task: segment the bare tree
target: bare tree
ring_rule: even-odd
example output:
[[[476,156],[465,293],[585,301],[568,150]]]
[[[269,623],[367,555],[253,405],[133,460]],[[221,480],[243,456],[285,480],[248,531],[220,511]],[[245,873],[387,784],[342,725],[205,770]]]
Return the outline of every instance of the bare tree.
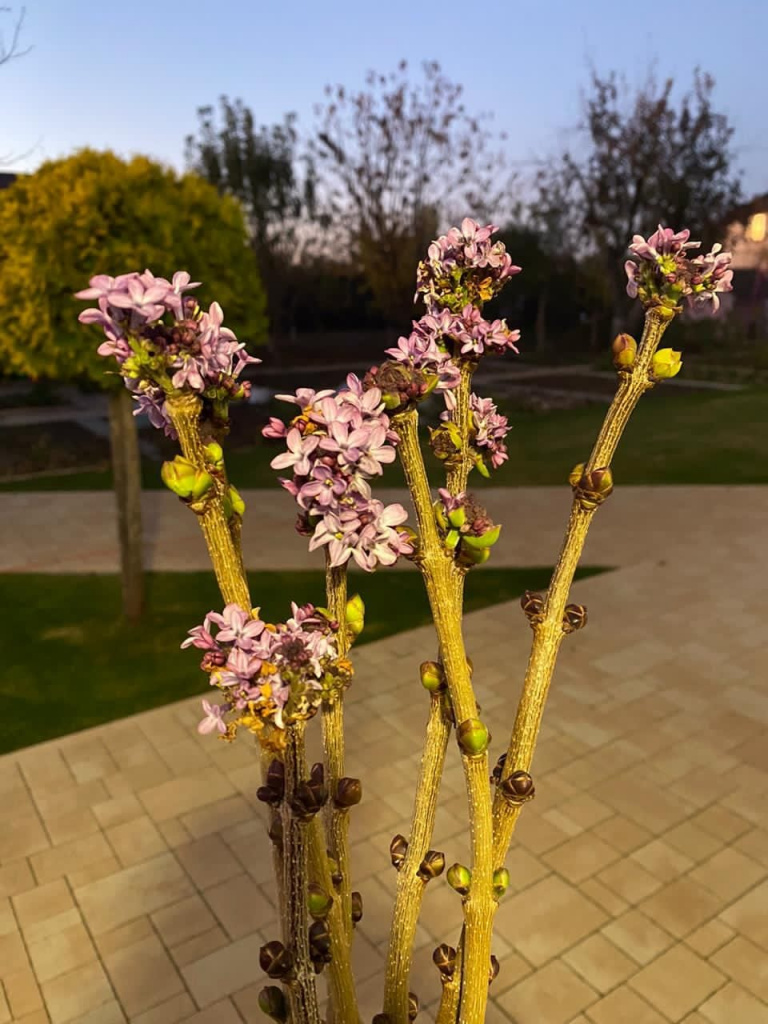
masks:
[[[627,243],[633,234],[651,232],[659,221],[674,227],[689,226],[697,239],[710,243],[719,240],[725,215],[740,194],[739,177],[733,173],[730,147],[733,130],[726,115],[713,109],[714,78],[696,69],[692,88],[676,105],[672,95],[674,81],[671,77],[660,83],[651,71],[644,85],[632,94],[625,80],[612,73],[602,77],[594,71],[579,133],[585,144],[582,156],[567,150],[539,173],[535,213],[546,230],[553,232],[583,254],[596,257],[610,285],[614,322],[625,310],[624,282],[621,269]]]
[[[471,210],[477,218],[500,217],[500,206],[509,194],[509,183],[499,179],[505,165],[501,157],[488,151],[491,133],[481,125],[488,115],[470,116],[461,101],[462,88],[444,77],[437,62],[423,64],[424,81],[414,86],[409,83],[407,62],[402,61],[390,75],[368,72],[365,90],[352,94],[342,86],[326,87],[327,102],[315,108],[320,124],[309,149],[317,159],[319,178],[318,199],[327,215],[327,222],[338,232],[339,242],[360,261],[380,308],[396,323],[412,313],[413,269],[429,241],[457,210]]]
[[[4,64],[15,58],[25,55],[32,48],[28,47],[22,51],[18,47],[19,41],[26,12],[26,8],[22,8],[13,28],[10,43],[6,45],[4,36],[0,32],[0,65]],[[4,6],[0,8],[0,14],[7,14],[11,13],[12,9]]]

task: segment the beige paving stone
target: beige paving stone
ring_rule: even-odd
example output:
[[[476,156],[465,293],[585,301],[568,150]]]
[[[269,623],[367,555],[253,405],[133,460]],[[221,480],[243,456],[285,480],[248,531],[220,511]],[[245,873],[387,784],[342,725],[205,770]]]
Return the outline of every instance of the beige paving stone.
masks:
[[[104,965],[121,1004],[130,1017],[138,1014],[176,995],[183,993],[184,986],[175,966],[158,938],[152,934],[134,944],[115,951],[104,957]]]
[[[695,864],[692,860],[660,839],[656,839],[632,852],[631,857],[651,874],[662,882],[669,882],[687,872]]]
[[[43,1009],[43,1000],[38,983],[32,968],[25,968],[8,974],[4,972],[3,985],[13,1018],[17,1020],[27,1015],[36,1013]]]
[[[726,847],[701,864],[694,870],[690,872],[689,878],[727,901],[736,898],[762,880],[768,874],[768,870],[742,853],[730,847]]]
[[[269,926],[276,920],[275,909],[249,876],[243,874],[205,890],[205,899],[230,938],[236,939]]]
[[[588,1019],[595,1024],[639,1024],[668,1024],[668,1019],[661,1014],[638,995],[625,985],[616,989],[588,1009]]]
[[[170,849],[175,849],[179,846],[184,845],[190,842],[193,837],[178,819],[169,819],[165,821],[156,823],[159,832]]]
[[[765,1003],[759,1000],[739,986],[733,983],[729,983],[725,986],[700,1007],[700,1012],[709,1024],[764,1024],[768,1010]]]
[[[598,992],[605,994],[620,984],[637,971],[637,964],[622,952],[600,933],[596,933],[563,954],[563,959]]]
[[[765,1003],[768,1009],[768,959],[764,950],[741,936],[737,936],[710,957],[710,961],[713,965]]]
[[[60,847],[64,844],[98,832],[99,827],[98,823],[89,807],[80,807],[61,813],[51,813],[43,816],[45,828],[54,846]]]
[[[632,909],[603,927],[602,932],[616,945],[639,963],[646,964],[671,945],[674,941],[671,936],[638,910]]]
[[[677,938],[683,938],[696,928],[717,914],[724,902],[686,876],[671,883],[639,904],[641,910]]]
[[[154,934],[152,923],[148,917],[144,916],[135,919],[112,930],[96,936],[94,940],[97,948],[102,958],[127,947],[131,946]]]
[[[0,898],[11,897],[35,887],[36,882],[29,866],[29,861],[25,858],[8,863],[0,868]]]
[[[216,950],[226,947],[230,940],[225,931],[220,926],[217,925],[199,935],[171,947],[171,954],[177,966],[181,968],[199,960]]]
[[[238,823],[251,820],[253,816],[253,808],[243,797],[236,795],[220,801],[210,804],[203,808],[188,813],[181,816],[181,822],[193,838],[200,838],[214,832],[219,832]]]
[[[723,847],[725,841],[712,835],[688,821],[687,821],[665,832],[663,838],[665,842],[697,863],[706,859]]]
[[[114,850],[122,867],[128,867],[151,858],[167,851],[166,843],[154,823],[148,816],[145,815],[106,829],[106,836],[109,843]]]
[[[519,891],[529,886],[551,872],[549,868],[524,848],[520,846],[513,846],[506,858],[505,864],[510,874],[510,888],[514,891]],[[384,858],[388,859],[386,854],[382,854]]]
[[[530,852],[535,855],[540,855],[565,841],[570,836],[564,830],[530,810],[526,809],[526,812],[522,814],[515,833],[517,841]]]
[[[500,936],[508,941],[534,966],[541,965],[598,928],[606,921],[606,914],[557,876],[549,876],[527,889],[502,902],[497,912],[496,927]]]
[[[622,815],[616,815],[599,823],[592,829],[593,833],[613,846],[622,853],[627,854],[638,848],[650,839],[651,835],[648,831]]]
[[[580,883],[594,875],[619,858],[619,853],[612,846],[596,837],[589,831],[566,841],[556,848],[542,855],[542,861],[572,883]]]
[[[615,815],[612,809],[588,793],[583,793],[569,799],[561,808],[563,814],[584,829],[593,829],[595,825]]]
[[[56,933],[28,943],[28,951],[38,982],[43,983],[91,962],[97,959],[96,951],[87,932],[81,923],[76,923]]]
[[[91,1011],[82,1016],[77,1017],[71,1024],[125,1024],[127,1019],[122,1009],[117,1001],[113,999],[100,1005]]]
[[[263,977],[259,963],[259,949],[264,941],[257,935],[250,935],[181,968],[181,973],[192,996],[199,1007],[205,1008],[251,983]]]
[[[734,842],[733,848],[737,849],[759,863],[768,869],[768,831],[761,828],[754,828]]]
[[[120,871],[121,866],[114,855],[110,853],[107,857],[71,871],[66,874],[66,879],[72,889],[75,890]]]
[[[148,788],[142,788],[138,795],[151,817],[157,822],[172,818],[230,796],[234,791],[232,786],[225,776],[214,769],[210,769],[198,774],[176,778]]]
[[[616,893],[629,904],[636,904],[646,897],[660,888],[661,882],[639,865],[630,859],[622,859],[616,861],[598,874],[597,879]]]
[[[566,965],[559,961],[554,961],[525,978],[498,998],[498,1005],[514,1020],[540,1020],[552,1024],[568,1024],[579,1012],[595,1002],[598,994]]]
[[[725,983],[724,975],[683,945],[679,944],[667,951],[629,980],[628,985],[635,990],[670,1019],[678,1020],[694,1009]]]
[[[185,992],[174,996],[158,1005],[131,1018],[131,1024],[177,1024],[181,1021],[187,1021],[195,1012],[195,1006],[189,994]]]
[[[2,984],[0,984],[0,1021],[3,1024],[11,1024],[12,1019],[11,1012]]]
[[[92,811],[103,830],[122,825],[145,815],[145,810],[133,793],[93,804]]]
[[[205,889],[240,874],[242,870],[241,866],[223,841],[216,835],[211,835],[176,848],[175,855],[193,880],[198,888]]]
[[[0,936],[0,977],[27,969],[30,965],[26,948],[20,932],[14,931]]]
[[[216,1003],[216,1004],[198,1012],[186,1019],[186,1024],[242,1024],[242,1020],[233,1003],[228,999]]]
[[[216,919],[202,897],[196,894],[173,905],[152,914],[151,918],[165,944],[171,947],[210,930],[216,925]]]
[[[53,1024],[68,1024],[73,1020],[81,1018],[114,999],[113,992],[103,968],[99,962],[93,962],[42,984],[43,996]]]
[[[79,919],[71,893],[63,880],[56,880],[14,897],[12,901],[20,926],[28,941],[34,941],[43,937],[51,931],[55,931],[69,925],[61,922],[64,918],[71,917],[68,912],[73,911],[75,919]]]
[[[164,854],[75,890],[75,895],[92,933],[99,934],[108,931],[135,918],[172,904],[192,894],[192,885],[172,854]]]
[[[98,862],[112,855],[110,847],[101,833],[87,835],[82,838],[74,840],[33,855],[30,858],[32,869],[40,884],[44,884],[75,870],[81,870],[91,864]]]
[[[0,832],[0,862],[13,861],[30,855],[46,849],[51,845],[38,815],[33,813],[5,818],[3,829]]]
[[[591,900],[613,917],[618,917],[628,909],[629,904],[601,882],[595,878],[590,878],[579,885],[579,889],[587,898]]]
[[[701,956],[708,957],[723,946],[734,936],[733,930],[715,917],[686,937],[686,944]]]

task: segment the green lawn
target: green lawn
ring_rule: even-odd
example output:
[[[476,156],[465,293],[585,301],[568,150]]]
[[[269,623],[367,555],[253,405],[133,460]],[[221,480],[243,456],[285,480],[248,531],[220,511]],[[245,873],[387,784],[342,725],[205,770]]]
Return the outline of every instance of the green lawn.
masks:
[[[628,427],[614,463],[617,484],[768,484],[768,463],[764,443],[768,427],[768,388],[752,388],[740,392],[666,393],[662,387],[642,399]],[[508,440],[510,460],[487,481],[473,473],[472,487],[563,484],[573,465],[587,458],[606,410],[602,405],[540,414],[501,404],[513,427]],[[275,486],[276,475],[268,463],[280,448],[277,443],[258,442],[252,449],[233,451],[227,457],[230,478],[239,488],[262,488]],[[0,490],[64,490],[105,489],[112,486],[109,470],[0,485]],[[161,488],[158,463],[144,465],[144,480],[146,488]],[[382,482],[390,487],[403,485],[399,464],[388,468]],[[440,468],[430,456],[428,460],[434,487],[441,483]]]
[[[4,610],[0,635],[3,654],[0,670],[0,752],[6,752],[198,694],[206,687],[197,651],[178,649],[189,628],[201,622],[207,611],[222,607],[212,572],[182,574],[162,573],[148,575],[148,606],[144,625],[131,629],[120,617],[120,584],[117,575],[61,576],[0,574],[0,605]],[[419,573],[385,572],[369,575],[355,573],[351,590],[359,590],[367,605],[366,627],[357,644],[364,644],[431,621]],[[484,569],[473,572],[467,580],[466,607],[469,612],[518,597],[526,589],[545,589],[552,570],[537,567],[525,569]],[[280,621],[289,613],[290,600],[324,602],[324,574],[320,572],[262,572],[253,578],[264,618]],[[581,578],[607,570],[585,567],[576,574]],[[418,685],[414,664],[414,686]]]

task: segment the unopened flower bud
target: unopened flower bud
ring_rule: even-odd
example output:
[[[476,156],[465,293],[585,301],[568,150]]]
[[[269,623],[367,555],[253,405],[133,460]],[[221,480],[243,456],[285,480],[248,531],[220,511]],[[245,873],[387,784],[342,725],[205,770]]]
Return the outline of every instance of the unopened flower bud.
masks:
[[[512,804],[522,804],[533,798],[535,791],[533,780],[529,773],[519,770],[512,773],[500,784],[500,788],[505,798]]]
[[[314,957],[328,963],[331,945],[331,939],[329,929],[325,920],[317,920],[310,926],[309,931],[310,950]]]
[[[362,798],[362,787],[359,779],[345,777],[338,780],[334,802],[335,806],[340,809],[347,809],[359,804]]]
[[[462,505],[457,508],[453,509],[447,513],[447,519],[450,525],[456,529],[459,529],[466,524],[466,510]]]
[[[163,463],[161,470],[161,477],[166,486],[174,493],[186,500],[196,501],[203,497],[213,485],[213,478],[203,470],[199,470],[193,463],[181,456],[176,456],[172,461]]]
[[[356,638],[362,633],[364,627],[365,607],[363,600],[359,594],[356,594],[347,601],[346,608],[346,622],[352,636]]]
[[[627,334],[619,334],[614,341],[612,345],[613,361],[617,369],[622,370],[630,370],[634,365],[637,352],[637,343],[634,338]]]
[[[417,872],[418,877],[426,882],[439,876],[444,871],[445,865],[445,857],[443,853],[438,851],[430,850],[427,853],[421,863]]]
[[[228,498],[233,512],[242,518],[244,514],[246,506],[244,501],[237,490],[234,486],[230,486],[228,490]]]
[[[388,1014],[382,1013],[377,1013],[372,1019],[371,1024],[391,1024],[391,1020]]]
[[[357,924],[362,919],[363,913],[363,903],[362,894],[356,890],[351,893],[351,916],[353,924]]]
[[[481,565],[490,559],[491,552],[491,548],[487,547],[478,549],[467,546],[462,542],[458,562],[465,567]],[[462,537],[462,541],[466,539]]]
[[[224,464],[224,458],[222,446],[214,441],[205,445],[204,450],[211,464],[218,470],[222,469]]]
[[[292,974],[293,964],[292,956],[280,941],[274,940],[262,946],[259,952],[259,960],[262,970],[271,978],[279,980],[288,980]]]
[[[534,620],[540,615],[544,608],[545,598],[542,594],[526,590],[522,596],[520,601],[522,609],[529,620]]]
[[[566,633],[570,633],[582,628],[586,625],[588,617],[586,606],[575,604],[568,604],[564,611],[563,628]]]
[[[279,849],[282,847],[283,839],[283,828],[281,819],[275,815],[269,826],[268,832],[268,836],[275,846]]]
[[[506,868],[502,867],[494,872],[493,881],[494,892],[498,899],[499,898],[504,895],[509,884],[510,877],[509,872]]]
[[[491,955],[490,961],[489,984],[493,982],[498,975],[500,970],[500,964],[498,959],[495,955]]]
[[[462,544],[474,550],[480,550],[492,547],[499,539],[501,529],[501,525],[499,524],[489,528],[479,536],[475,536],[471,534],[464,534],[462,537]]]
[[[654,355],[652,359],[651,375],[654,379],[659,380],[670,379],[678,374],[682,366],[681,353],[673,350],[669,348],[658,350]]]
[[[498,759],[491,776],[491,782],[498,783],[501,777],[504,766],[506,762],[507,754],[503,753]]]
[[[409,1021],[414,1021],[418,1014],[419,1010],[419,1000],[416,994],[412,992],[408,992],[408,1017]]]
[[[445,675],[442,667],[439,663],[431,661],[424,661],[420,667],[420,676],[422,685],[433,694],[445,689],[446,685]]]
[[[399,871],[405,860],[408,848],[408,843],[405,837],[400,834],[396,834],[392,839],[389,850],[390,850],[391,861],[394,867]]]
[[[446,876],[449,885],[458,893],[463,897],[469,894],[471,882],[471,871],[461,864],[455,863],[448,870]]]
[[[277,1024],[285,1024],[288,1018],[288,1005],[284,994],[282,990],[276,986],[267,986],[259,992],[258,1000],[258,1004],[263,1013],[279,1023]]]
[[[595,508],[605,500],[613,491],[613,482],[612,473],[609,467],[603,467],[597,468],[587,473],[584,464],[580,464],[570,473],[569,480],[574,491],[584,507],[588,509]]]
[[[328,797],[328,792],[324,782],[324,770],[322,764],[318,763],[312,766],[309,780],[303,781],[297,785],[291,805],[291,809],[299,821],[308,821],[326,804]]]
[[[487,749],[491,739],[488,729],[481,720],[474,718],[464,720],[457,728],[457,740],[462,751],[467,757],[480,757]]]
[[[457,953],[456,949],[447,944],[443,943],[436,948],[433,953],[433,960],[440,973],[442,982],[450,980],[453,976],[456,966]]]
[[[332,856],[330,851],[327,851],[327,861],[332,882],[335,888],[339,888],[343,881],[343,877],[339,869],[338,861]]]
[[[333,903],[333,898],[323,887],[316,883],[310,883],[308,887],[308,909],[311,916],[316,919],[321,920],[327,917]]]

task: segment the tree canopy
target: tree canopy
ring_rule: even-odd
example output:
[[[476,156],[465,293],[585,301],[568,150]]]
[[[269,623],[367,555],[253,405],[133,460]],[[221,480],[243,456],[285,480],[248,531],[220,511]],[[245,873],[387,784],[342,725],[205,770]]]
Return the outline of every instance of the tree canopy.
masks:
[[[216,299],[224,310],[226,322],[243,341],[255,346],[266,339],[265,297],[247,233],[242,207],[234,197],[220,195],[213,186],[195,174],[179,174],[141,155],[126,162],[112,153],[84,149],[65,159],[46,162],[33,174],[21,176],[0,195],[0,371],[40,378],[72,379],[84,377],[108,387],[103,358],[97,355],[98,340],[77,321],[83,303],[73,297],[95,273],[119,274],[148,268],[158,276],[170,277],[175,270],[186,270],[204,285],[195,294],[204,307]]]

